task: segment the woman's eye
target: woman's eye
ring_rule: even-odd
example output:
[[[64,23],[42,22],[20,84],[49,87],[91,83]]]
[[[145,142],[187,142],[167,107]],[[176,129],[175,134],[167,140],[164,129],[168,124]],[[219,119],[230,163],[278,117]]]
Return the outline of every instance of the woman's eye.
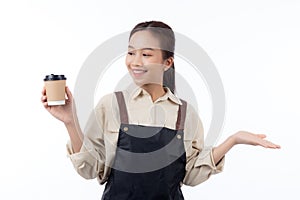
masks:
[[[148,57],[152,55],[149,54],[143,54],[143,56]]]
[[[128,52],[128,55],[134,55],[134,53],[132,52]]]

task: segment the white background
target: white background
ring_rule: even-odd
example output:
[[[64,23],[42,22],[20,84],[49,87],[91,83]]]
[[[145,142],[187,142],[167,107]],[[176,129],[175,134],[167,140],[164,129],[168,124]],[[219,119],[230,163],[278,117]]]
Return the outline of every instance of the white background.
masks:
[[[138,22],[150,20],[162,20],[171,26],[174,30],[187,36],[199,44],[208,54],[216,65],[224,84],[226,96],[226,120],[219,143],[239,129],[268,134],[269,139],[281,145],[281,150],[271,150],[249,146],[236,146],[227,154],[224,172],[214,176],[204,183],[195,187],[182,186],[186,199],[262,199],[299,199],[300,180],[298,155],[300,142],[299,122],[300,118],[299,70],[300,34],[300,2],[295,0],[253,0],[241,1],[235,0],[185,1],[100,1],[92,0],[78,1],[70,0],[28,1],[0,1],[0,86],[1,96],[0,111],[1,123],[0,160],[0,199],[28,199],[32,200],[69,199],[79,200],[86,199],[100,199],[104,187],[99,185],[96,180],[85,180],[78,175],[66,155],[65,143],[69,139],[63,124],[53,118],[43,109],[40,99],[44,76],[49,73],[64,74],[68,77],[68,84],[72,91],[81,66],[90,53],[100,44],[114,35],[130,30]],[[201,114],[206,126],[209,116]]]

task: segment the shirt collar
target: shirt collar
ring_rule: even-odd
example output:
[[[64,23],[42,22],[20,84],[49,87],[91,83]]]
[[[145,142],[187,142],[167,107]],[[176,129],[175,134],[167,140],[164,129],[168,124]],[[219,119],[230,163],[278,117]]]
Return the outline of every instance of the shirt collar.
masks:
[[[182,103],[179,98],[174,95],[168,87],[164,87],[164,89],[166,92],[163,96],[158,98],[156,101],[157,102],[162,100],[166,100],[169,99],[173,102],[177,104],[182,105]],[[149,95],[149,93],[144,89],[140,87],[135,87],[130,93],[130,98],[131,100],[135,100],[139,97],[146,95]]]

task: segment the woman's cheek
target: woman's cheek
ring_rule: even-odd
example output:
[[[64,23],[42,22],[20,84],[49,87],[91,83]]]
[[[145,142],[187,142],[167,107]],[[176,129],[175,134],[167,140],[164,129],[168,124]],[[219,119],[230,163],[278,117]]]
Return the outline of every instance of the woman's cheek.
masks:
[[[127,56],[125,60],[125,64],[127,67],[128,68],[129,68],[131,61],[130,62],[131,59]]]

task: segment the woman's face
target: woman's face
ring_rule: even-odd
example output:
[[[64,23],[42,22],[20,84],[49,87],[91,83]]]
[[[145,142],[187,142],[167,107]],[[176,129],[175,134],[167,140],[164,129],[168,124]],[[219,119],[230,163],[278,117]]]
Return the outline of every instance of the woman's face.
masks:
[[[149,31],[144,30],[136,32],[132,35],[129,41],[128,49],[128,53],[126,57],[126,65],[130,74],[134,81],[137,85],[142,86],[148,84],[158,84],[162,85],[163,79],[163,73],[172,65],[173,59],[171,58],[164,60],[162,55],[162,51],[160,48],[159,40]]]

